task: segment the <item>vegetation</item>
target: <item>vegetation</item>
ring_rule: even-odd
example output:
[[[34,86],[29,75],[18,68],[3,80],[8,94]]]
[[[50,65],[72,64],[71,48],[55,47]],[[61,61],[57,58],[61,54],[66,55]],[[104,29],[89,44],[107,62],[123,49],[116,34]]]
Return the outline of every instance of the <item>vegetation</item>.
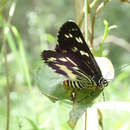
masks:
[[[37,71],[43,62],[41,60],[40,55],[42,50],[49,49],[53,49],[55,46],[57,41],[56,34],[62,24],[66,21],[70,19],[76,20],[80,27],[83,25],[83,21],[86,21],[86,12],[84,15],[83,11],[84,3],[82,6],[82,1],[76,0],[75,1],[67,0],[62,1],[60,0],[55,1],[47,0],[24,0],[20,1],[16,0],[0,0],[0,56],[1,60],[0,61],[0,130],[15,130],[69,130],[70,128],[67,123],[69,117],[69,113],[72,108],[72,106],[64,102],[60,101],[53,103],[39,89],[37,78]],[[101,114],[99,114],[100,118],[102,117],[104,130],[129,130],[130,126],[129,122],[130,118],[130,97],[129,93],[130,89],[129,85],[130,83],[130,65],[129,67],[130,59],[130,32],[129,25],[130,17],[129,13],[130,7],[129,0],[100,0],[88,0],[90,6],[85,7],[88,11],[87,17],[89,17],[91,22],[94,21],[94,24],[87,23],[88,27],[88,34],[85,33],[90,44],[94,49],[94,54],[100,56],[107,56],[112,62],[115,69],[115,78],[104,91],[105,95],[105,100],[104,104],[97,103],[93,107],[97,105]],[[80,119],[75,129],[78,130],[83,129],[83,119]],[[42,80],[46,80],[47,85],[52,85],[56,82],[50,82],[47,76]],[[103,2],[108,2],[102,5],[100,10],[99,6]],[[45,74],[48,75],[48,69],[45,69]],[[107,20],[104,27],[104,20]],[[100,11],[97,13],[97,8]]]

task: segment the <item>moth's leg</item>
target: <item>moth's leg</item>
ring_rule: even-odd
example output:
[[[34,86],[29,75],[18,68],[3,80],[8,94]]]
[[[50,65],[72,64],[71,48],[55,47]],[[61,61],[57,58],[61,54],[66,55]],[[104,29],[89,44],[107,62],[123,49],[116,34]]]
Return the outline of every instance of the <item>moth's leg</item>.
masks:
[[[64,84],[64,88],[69,90],[67,91],[70,91],[69,94],[69,96],[70,96],[72,101],[75,102],[76,98],[76,95],[75,88],[73,88],[73,86],[71,84],[72,81],[68,80],[66,80],[62,83]]]
[[[73,90],[71,94],[72,100],[74,103],[76,99],[76,94],[74,90]]]
[[[105,95],[103,90],[102,93],[103,100],[105,103]]]

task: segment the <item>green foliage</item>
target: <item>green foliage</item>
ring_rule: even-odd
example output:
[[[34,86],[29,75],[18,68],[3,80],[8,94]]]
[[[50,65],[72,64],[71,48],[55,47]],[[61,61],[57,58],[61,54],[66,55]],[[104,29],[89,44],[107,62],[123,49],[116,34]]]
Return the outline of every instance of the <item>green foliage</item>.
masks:
[[[115,25],[109,26],[107,21],[105,19],[104,21],[105,29],[104,30],[104,34],[102,40],[102,41],[99,46],[99,49],[97,50],[93,50],[94,55],[97,56],[102,57],[103,55],[103,51],[104,43],[106,39],[109,34],[109,32],[113,29],[117,28],[117,26]]]
[[[71,128],[74,128],[76,124],[80,117],[81,117],[88,107],[92,105],[94,100],[102,91],[103,90],[97,90],[85,89],[78,90],[80,89],[74,90],[70,87],[64,87],[63,82],[66,79],[62,76],[57,74],[51,69],[46,65],[41,65],[38,69],[38,71],[36,75],[36,83],[40,89],[43,94],[48,97],[51,101],[55,102],[55,101],[59,100],[59,101],[64,99],[66,100],[70,100],[72,106],[72,92],[75,91],[76,96],[75,101],[74,101],[72,110],[71,110],[69,119],[68,123]],[[70,104],[70,102],[67,103]],[[50,81],[50,85],[49,83]],[[93,96],[90,96],[91,95]]]
[[[104,19],[105,30],[104,31],[104,35],[102,41],[102,42],[99,47],[99,52],[100,52],[99,56],[102,57],[103,56],[102,52],[103,54],[103,49],[104,43],[109,33],[112,29],[116,28],[116,25],[108,26],[108,22],[105,20]]]

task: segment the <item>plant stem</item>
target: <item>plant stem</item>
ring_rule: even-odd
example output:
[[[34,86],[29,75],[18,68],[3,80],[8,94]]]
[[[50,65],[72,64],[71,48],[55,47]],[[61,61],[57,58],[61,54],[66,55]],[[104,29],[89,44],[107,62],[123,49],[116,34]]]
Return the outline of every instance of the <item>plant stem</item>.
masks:
[[[85,17],[85,20],[84,18],[85,24],[85,39],[87,43],[88,37],[88,1],[86,0],[84,2],[85,14],[84,13]]]
[[[90,8],[94,8],[99,0],[92,0],[94,1],[90,4]]]
[[[87,111],[86,109],[85,116],[85,125],[84,130],[87,130]]]
[[[6,41],[6,37],[5,36],[7,32],[8,34],[7,29],[11,22],[12,17],[14,13],[16,2],[15,0],[14,0],[11,5],[9,12],[9,15],[6,23],[4,20],[3,33],[3,44],[4,54],[5,64],[5,68],[6,82],[6,92],[7,106],[7,113],[6,126],[6,130],[9,130],[10,122],[10,92],[9,77],[9,71],[8,67],[7,52],[7,48],[8,50],[7,46],[8,48]]]
[[[95,21],[97,16],[101,10],[107,3],[108,2],[111,0],[104,0],[97,8],[95,13],[92,19],[92,25],[91,29],[92,31],[91,35],[90,40],[91,47],[93,47],[93,43],[94,35],[94,29]]]
[[[7,44],[5,38],[5,36],[3,40],[4,50],[4,54],[5,64],[5,68],[6,82],[6,92],[7,106],[7,113],[6,126],[6,130],[9,130],[10,118],[10,92],[9,79],[8,67],[7,54]]]
[[[85,24],[85,39],[87,43],[88,39],[88,4],[89,4],[88,0],[85,0],[84,2],[84,6],[85,12],[84,16],[85,20],[84,18]],[[84,125],[84,130],[87,130],[87,109],[85,112],[85,118],[84,116],[85,120],[84,119],[85,122],[84,123],[85,127]]]

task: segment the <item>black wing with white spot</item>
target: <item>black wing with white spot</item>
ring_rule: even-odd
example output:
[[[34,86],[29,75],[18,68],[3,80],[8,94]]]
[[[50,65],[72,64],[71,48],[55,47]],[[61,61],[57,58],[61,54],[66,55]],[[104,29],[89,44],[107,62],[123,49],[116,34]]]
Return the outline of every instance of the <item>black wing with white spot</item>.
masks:
[[[71,79],[72,80],[76,80],[77,74],[77,70],[79,70],[77,66],[77,63],[79,62],[77,62],[75,57],[74,57],[73,53],[67,52],[69,53],[64,53],[52,51],[48,50],[49,51],[43,51],[41,57],[42,55],[42,58],[45,62],[46,63],[58,73],[63,75]]]
[[[85,41],[83,36],[78,26],[72,21],[67,21],[60,29],[60,30],[57,37],[58,37],[58,44],[56,48],[56,51],[63,52],[67,52],[69,51],[73,53],[77,56],[78,56],[78,59],[80,59],[80,63],[81,65],[86,67],[86,69],[84,68],[79,68],[82,70],[88,75],[91,77],[96,77],[97,79],[95,80],[98,80],[102,75],[99,67],[96,62],[94,57],[91,52],[88,46]],[[79,66],[81,66],[80,64]]]
[[[46,63],[58,73],[63,75],[67,77],[71,80],[76,81],[74,82],[69,82],[67,83],[79,84],[75,82],[77,81],[82,81],[82,84],[87,83],[89,83],[88,84],[94,80],[96,84],[102,76],[101,72],[98,65],[97,64],[94,57],[88,47],[79,28],[78,27],[75,23],[71,21],[67,21],[60,29],[60,30],[58,33],[58,43],[54,52],[49,50],[47,51],[43,51],[41,56],[45,63]]]

